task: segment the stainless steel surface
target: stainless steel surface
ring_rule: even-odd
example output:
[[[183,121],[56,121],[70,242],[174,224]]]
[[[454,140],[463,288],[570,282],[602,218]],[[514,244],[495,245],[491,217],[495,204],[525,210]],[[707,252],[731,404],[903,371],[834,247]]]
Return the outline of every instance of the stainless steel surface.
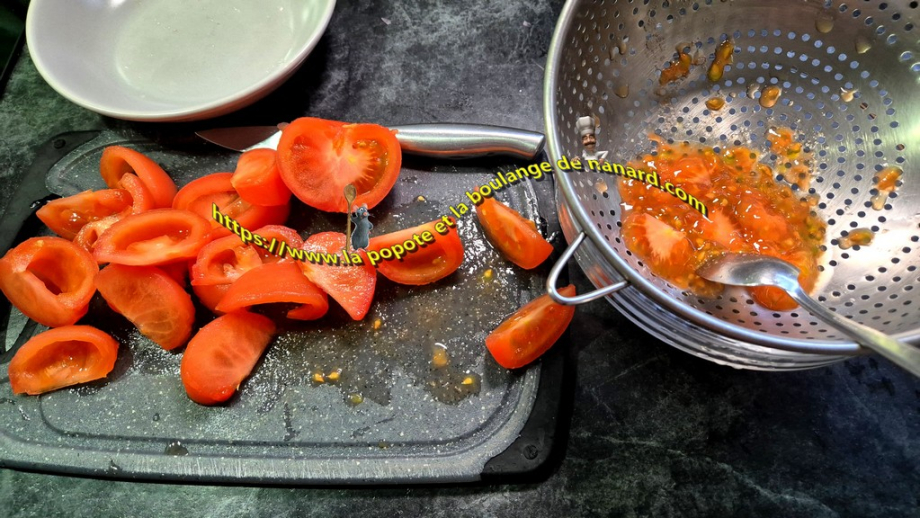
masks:
[[[559,278],[580,245],[584,242],[585,235],[582,231],[570,244],[553,266],[548,276],[546,283],[546,288],[548,293],[557,303],[569,305],[577,305],[595,300],[611,294],[624,288],[630,284],[626,281],[621,281],[598,289],[588,293],[584,293],[570,297],[564,295],[559,292],[557,288]]]
[[[799,270],[790,263],[773,257],[747,254],[726,254],[714,262],[704,265],[698,272],[701,277],[728,285],[741,286],[775,286],[783,289],[800,304],[801,308],[853,339],[858,343],[874,350],[915,375],[920,377],[920,350],[899,341],[874,329],[851,321],[820,305],[803,290],[798,281]]]
[[[531,131],[487,125],[467,124],[417,124],[392,127],[404,153],[435,158],[460,159],[499,155],[511,156],[523,159],[532,159],[543,150],[545,139],[543,134]],[[261,148],[276,149],[281,136],[280,130],[273,126],[251,126],[235,128],[223,128],[196,132],[198,136],[219,146],[239,151]]]
[[[560,15],[546,67],[544,105],[550,159],[581,155],[581,141],[574,122],[581,116],[594,115],[600,124],[596,148],[610,151],[609,161],[623,163],[653,149],[647,135],[656,134],[668,142],[688,141],[706,146],[747,145],[762,151],[767,160],[774,160],[763,137],[770,126],[789,126],[816,155],[811,191],[821,198],[816,210],[829,222],[819,281],[812,295],[839,314],[909,342],[920,341],[920,303],[917,299],[920,228],[920,185],[912,168],[919,159],[918,125],[920,105],[910,101],[920,73],[920,44],[915,34],[916,9],[906,2],[758,2],[743,0],[692,3],[667,1],[619,2],[598,0],[568,2]],[[650,274],[619,240],[620,201],[613,177],[602,173],[560,173],[556,174],[561,221],[569,242],[583,231],[588,238],[573,255],[595,285],[602,287],[625,280],[632,285],[609,297],[611,302],[658,337],[702,357],[740,367],[767,369],[809,367],[841,359],[833,356],[816,357],[814,353],[857,352],[857,346],[845,336],[802,311],[778,313],[760,308],[741,289],[729,289],[719,298],[707,300],[681,290]],[[661,89],[657,77],[681,44],[706,57],[703,65],[693,67],[688,78]],[[891,164],[904,169],[903,183],[879,212],[871,207],[874,173]],[[710,83],[705,75],[717,43],[728,36],[735,42],[733,61],[719,82]],[[872,228],[877,234],[872,245],[840,250],[837,240],[856,227]],[[780,86],[784,93],[772,108],[761,107],[756,89],[768,85]],[[704,101],[717,94],[727,101],[722,111],[709,111]],[[594,186],[601,177],[612,187],[602,193]]]

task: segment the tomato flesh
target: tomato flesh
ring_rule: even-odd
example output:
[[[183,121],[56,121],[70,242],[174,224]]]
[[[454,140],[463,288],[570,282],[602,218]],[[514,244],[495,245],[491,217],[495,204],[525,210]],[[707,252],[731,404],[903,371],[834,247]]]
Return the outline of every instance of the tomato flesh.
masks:
[[[265,264],[248,271],[232,284],[216,309],[227,313],[261,304],[276,303],[297,303],[302,305],[293,311],[298,320],[311,320],[320,318],[328,312],[328,295],[307,279],[297,264],[287,261],[283,262]]]
[[[263,261],[255,248],[242,242],[239,237],[232,235],[217,239],[206,245],[199,251],[197,258],[191,270],[191,285],[215,285],[232,283],[239,278],[246,272],[261,265]]]
[[[302,248],[304,242],[300,235],[294,230],[288,227],[280,225],[268,225],[257,229],[254,233],[264,238],[264,247],[256,246],[255,249],[261,257],[263,263],[270,263],[282,261],[292,261],[293,259],[286,253],[282,256],[268,250],[274,238],[276,244],[273,251],[277,252],[280,248],[280,243],[284,242],[287,249],[298,250]]]
[[[269,206],[254,205],[244,200],[231,185],[232,173],[215,173],[194,180],[180,189],[173,202],[173,208],[192,212],[208,220],[212,228],[218,236],[230,235],[231,231],[216,220],[213,207],[215,205],[221,214],[236,221],[240,227],[250,230],[267,225],[283,224],[288,217],[290,208],[288,204]]]
[[[109,335],[93,327],[69,325],[45,331],[33,337],[18,350],[8,366],[8,373],[13,393],[35,395],[103,378],[113,370],[117,355],[118,342]]]
[[[117,188],[123,176],[129,173],[135,174],[141,181],[153,198],[153,205],[157,208],[169,208],[177,191],[176,185],[170,177],[156,162],[136,151],[119,146],[109,146],[103,152],[100,164],[100,170],[103,179],[110,188]]]
[[[102,296],[114,310],[124,316],[136,326],[140,332],[165,349],[170,350],[185,344],[191,334],[195,313],[191,298],[180,284],[159,268],[143,266],[129,266],[114,264],[103,269],[96,277],[96,286]]]
[[[264,148],[244,152],[239,158],[236,169],[231,178],[231,183],[234,188],[244,200],[255,205],[270,206],[284,205],[288,203],[291,195],[290,191],[283,181],[277,163],[275,150]]]
[[[190,399],[202,405],[213,405],[226,401],[235,393],[239,386],[250,374],[271,340],[275,330],[275,324],[265,316],[244,312],[234,312],[219,317],[200,329],[188,344],[183,356],[180,369],[182,382]]]
[[[464,248],[455,226],[449,227],[440,219],[419,226],[372,238],[368,247],[369,252],[379,253],[381,249],[390,248],[397,244],[402,247],[410,241],[415,247],[415,251],[407,251],[401,259],[381,260],[376,266],[378,271],[393,282],[410,285],[422,285],[432,283],[447,277],[458,269],[464,258]],[[424,242],[425,231],[432,236],[433,241],[424,245],[417,243]],[[436,226],[446,229],[447,233],[443,235],[436,230]],[[413,236],[419,236],[419,240],[415,240]]]
[[[344,196],[344,186],[351,184],[355,186],[357,194],[353,205],[372,208],[382,201],[396,183],[401,165],[401,148],[392,131],[375,124],[351,124],[314,118],[299,118],[285,127],[277,149],[278,163],[282,180],[296,197],[309,206],[328,212],[347,212],[347,203]]]
[[[500,324],[485,340],[486,345],[496,362],[504,368],[513,369],[522,367],[534,361],[547,351],[563,334],[574,316],[575,306],[557,304],[546,294],[528,303]],[[562,295],[570,297],[577,293],[573,284],[559,290]]]
[[[209,285],[192,285],[192,289],[201,304],[211,311],[216,314],[223,314],[216,308],[227,292],[232,284]]]
[[[27,240],[11,250],[0,260],[0,288],[13,305],[28,317],[45,326],[54,327],[73,324],[86,314],[90,300],[96,290],[92,280],[98,271],[98,266],[89,253],[65,239],[54,237],[36,237]]]
[[[306,261],[298,262],[308,279],[339,303],[354,320],[361,320],[367,313],[371,304],[376,284],[376,270],[370,263],[365,251],[357,251],[364,264],[347,266],[316,264]],[[343,233],[325,232],[310,236],[303,245],[303,250],[320,253],[337,254],[344,249],[346,237]]]
[[[476,214],[487,238],[504,256],[522,268],[529,269],[535,268],[544,262],[553,251],[552,245],[543,238],[537,230],[534,222],[524,218],[516,211],[490,197],[483,199],[481,204],[476,207]]]
[[[188,211],[169,209],[158,209],[151,211],[128,216],[114,223],[100,235],[93,248],[94,258],[101,263],[113,263],[131,265],[159,265],[196,257],[200,249],[207,243],[211,227],[205,219]]]
[[[107,189],[96,191],[88,190],[75,195],[50,201],[36,212],[36,216],[56,234],[65,239],[72,240],[82,228],[88,223],[120,213],[131,206],[131,196],[128,191],[120,189]]]

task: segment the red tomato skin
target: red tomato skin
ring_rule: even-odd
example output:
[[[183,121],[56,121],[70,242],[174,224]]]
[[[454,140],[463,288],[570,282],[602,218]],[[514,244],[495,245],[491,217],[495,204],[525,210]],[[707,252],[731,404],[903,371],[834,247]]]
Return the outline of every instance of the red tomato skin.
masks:
[[[377,124],[352,124],[307,117],[297,119],[284,127],[277,149],[277,158],[282,180],[296,197],[306,204],[319,210],[330,212],[347,212],[347,204],[343,194],[345,185],[354,184],[357,190],[354,206],[366,205],[370,209],[382,201],[394,186],[399,174],[401,163],[401,148],[393,132]]]
[[[121,219],[113,224],[100,235],[93,248],[93,255],[99,263],[112,263],[139,266],[165,264],[196,257],[199,251],[207,242],[211,228],[207,220],[191,212],[172,209],[159,209],[138,214],[134,214]]]
[[[140,332],[165,349],[172,350],[186,343],[191,335],[195,312],[191,298],[181,285],[160,268],[146,266],[129,266],[114,264],[105,268],[97,274],[95,280],[97,288],[111,308],[132,322]]]
[[[56,237],[36,237],[27,240],[9,251],[0,261],[0,288],[13,305],[28,317],[45,326],[55,327],[73,324],[86,314],[90,300],[96,291],[92,280],[99,269],[89,253],[67,240]],[[48,288],[52,285],[55,293]]]
[[[33,337],[18,350],[8,366],[8,373],[13,393],[35,395],[82,383],[104,378],[113,370],[117,355],[118,342],[109,335],[91,326],[79,326],[71,325],[48,330]]]
[[[192,212],[206,219],[214,230],[213,237],[221,237],[231,235],[232,231],[220,221],[227,217],[236,222],[240,233],[244,229],[250,230],[268,225],[282,225],[286,220],[290,211],[289,204],[270,206],[254,205],[242,199],[232,185],[232,173],[215,173],[196,179],[182,187],[173,201],[173,208]],[[216,203],[219,214],[215,214],[214,206]]]
[[[291,192],[283,181],[276,160],[276,150],[261,148],[244,152],[239,158],[236,169],[231,179],[231,184],[244,200],[255,205],[268,206],[286,205],[290,200]]]
[[[269,319],[261,315],[240,311],[220,316],[200,329],[188,344],[182,359],[180,371],[183,384],[190,399],[202,405],[214,405],[224,402],[234,394],[240,385],[249,375],[270,342],[275,331],[275,324]]]
[[[436,230],[437,223],[444,223],[440,219],[419,226],[372,238],[368,247],[368,251],[378,252],[382,249],[398,244],[402,246],[406,241],[413,240],[418,247],[415,251],[407,252],[401,259],[381,260],[376,266],[378,272],[393,282],[409,285],[423,285],[436,282],[454,273],[462,263],[464,256],[464,248],[457,231],[456,226],[447,228],[448,232],[443,235]],[[434,241],[422,247],[414,240],[413,236],[419,236],[419,241],[425,241],[422,237],[427,230],[432,236]]]
[[[367,313],[371,305],[376,284],[376,271],[369,261],[365,251],[356,252],[362,258],[363,264],[347,266],[314,264],[307,261],[300,261],[299,264],[308,279],[339,303],[354,320],[362,320]],[[344,249],[346,236],[336,232],[325,232],[312,235],[304,242],[303,250],[334,254],[340,253]]]
[[[106,189],[97,191],[88,190],[72,196],[52,200],[36,211],[36,216],[57,235],[71,241],[86,224],[120,213],[131,206],[131,197],[128,191],[120,189]]]
[[[476,207],[477,217],[488,240],[508,259],[524,269],[533,269],[543,263],[551,254],[553,250],[553,246],[543,238],[537,230],[533,222],[525,219],[517,211],[490,197],[483,199],[482,203]]]
[[[171,178],[156,162],[136,151],[119,146],[109,146],[103,152],[100,164],[100,170],[103,179],[110,188],[117,188],[122,176],[128,173],[134,173],[141,181],[152,196],[155,208],[169,208],[177,191],[176,185]]]
[[[304,242],[300,235],[294,230],[288,227],[281,225],[267,225],[258,229],[253,233],[263,237],[266,247],[270,247],[273,238],[276,240],[275,250],[277,251],[280,247],[280,242],[285,242],[287,249],[302,249]],[[283,257],[275,253],[269,252],[266,248],[255,246],[256,250],[262,258],[263,264],[268,263],[294,260],[286,254]]]
[[[229,289],[232,284],[222,284],[218,285],[192,285],[192,289],[201,304],[214,313],[219,315],[224,313],[215,309]]]
[[[562,336],[574,316],[575,306],[557,304],[546,294],[528,303],[508,318],[486,338],[485,342],[488,349],[498,364],[507,369],[515,369],[525,366],[540,357]],[[577,292],[572,284],[559,290],[561,294],[571,297]]]
[[[200,286],[207,285],[216,285],[232,283],[249,270],[262,265],[261,257],[254,247],[244,243],[235,235],[217,238],[203,247],[199,252],[196,260],[191,269],[191,284]]]
[[[232,284],[216,309],[226,313],[261,304],[276,303],[302,303],[302,306],[293,310],[300,320],[317,319],[325,315],[329,307],[327,294],[307,279],[297,264],[290,262],[278,262],[265,264],[248,271]],[[304,306],[313,307],[313,311],[308,310]]]

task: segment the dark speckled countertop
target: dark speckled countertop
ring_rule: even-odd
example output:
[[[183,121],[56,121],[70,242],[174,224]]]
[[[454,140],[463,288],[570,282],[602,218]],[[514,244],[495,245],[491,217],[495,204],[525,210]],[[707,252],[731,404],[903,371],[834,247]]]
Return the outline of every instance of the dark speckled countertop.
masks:
[[[269,488],[135,483],[46,475],[7,470],[0,471],[0,515],[8,517],[243,516],[528,516],[532,518],[568,516],[663,516],[892,517],[920,516],[920,383],[886,362],[868,356],[814,371],[779,374],[739,371],[702,361],[650,338],[602,301],[579,308],[573,327],[580,334],[572,352],[577,362],[573,413],[564,456],[552,474],[541,482],[515,485],[359,488]],[[209,125],[270,124],[302,114],[345,120],[366,120],[389,124],[447,121],[478,122],[542,130],[541,92],[545,57],[561,2],[474,2],[340,2],[325,38],[295,77],[266,100]],[[60,132],[111,126],[151,127],[103,118],[69,103],[46,85],[24,52],[0,101],[0,203],[4,204],[41,143]],[[576,283],[587,289],[586,278],[573,271]],[[192,129],[188,126],[164,126],[165,131]]]

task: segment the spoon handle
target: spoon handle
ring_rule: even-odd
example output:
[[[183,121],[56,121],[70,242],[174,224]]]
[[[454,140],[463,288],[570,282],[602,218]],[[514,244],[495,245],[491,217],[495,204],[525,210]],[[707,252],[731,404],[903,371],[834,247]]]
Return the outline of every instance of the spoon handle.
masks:
[[[856,342],[873,350],[916,376],[920,377],[920,349],[912,346],[871,328],[857,323],[829,310],[805,293],[798,285],[797,289],[787,290],[790,295],[805,309],[821,320],[853,338]]]

